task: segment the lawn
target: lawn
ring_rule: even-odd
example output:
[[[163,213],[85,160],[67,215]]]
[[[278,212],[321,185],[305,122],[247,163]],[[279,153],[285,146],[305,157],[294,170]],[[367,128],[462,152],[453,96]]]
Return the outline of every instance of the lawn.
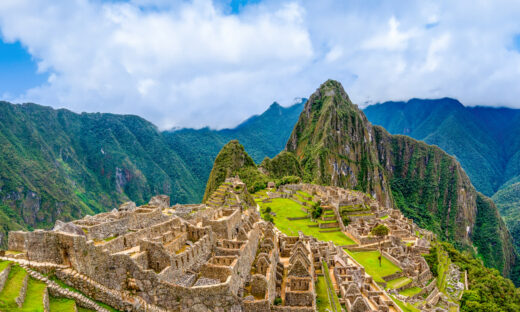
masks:
[[[13,265],[9,274],[7,282],[5,284],[4,288],[0,294],[0,311],[7,311],[19,309],[14,299],[18,296],[23,283],[24,278],[27,273],[22,268],[17,265]]]
[[[32,312],[43,311],[43,297],[46,286],[46,284],[37,280],[30,278],[28,281],[28,286],[25,300],[22,306],[22,311],[27,312]]]
[[[327,291],[326,281],[324,277],[325,276],[318,276],[318,279],[316,285],[316,302],[318,311],[321,312],[332,311],[332,306],[331,308],[330,303]]]
[[[52,297],[52,295],[49,299],[50,310],[53,312],[74,312],[75,310],[75,301],[70,299]]]
[[[379,254],[379,251],[350,252],[349,250],[345,249],[347,253],[353,257],[357,262],[364,266],[366,273],[372,276],[375,282],[384,283],[383,277],[401,271],[401,269],[386,258],[382,256],[382,262],[380,267],[378,258]]]
[[[9,265],[10,261],[0,261],[0,272],[1,272]]]
[[[406,277],[401,277],[387,282],[387,288],[390,289],[395,289],[399,288],[408,284],[412,281],[410,278]]]
[[[308,215],[301,209],[301,205],[290,199],[276,198],[270,203],[266,203],[258,202],[258,203],[263,211],[266,207],[271,207],[272,212],[276,215],[273,216],[275,226],[281,231],[287,235],[292,236],[297,236],[299,231],[301,231],[306,235],[312,236],[323,241],[332,241],[337,245],[341,246],[346,245],[353,245],[356,243],[341,231],[333,232],[328,232],[322,233],[318,227],[309,227],[309,225],[318,225],[318,223],[313,222],[308,218],[301,220],[295,220],[291,221],[286,218],[290,218],[307,217]]]
[[[392,300],[404,311],[402,312],[419,312],[421,311],[412,305],[407,303],[403,303],[403,302],[397,299],[391,295],[389,295]]]
[[[401,295],[409,297],[413,296],[421,292],[422,290],[421,288],[417,287],[413,287],[409,288],[400,292]]]

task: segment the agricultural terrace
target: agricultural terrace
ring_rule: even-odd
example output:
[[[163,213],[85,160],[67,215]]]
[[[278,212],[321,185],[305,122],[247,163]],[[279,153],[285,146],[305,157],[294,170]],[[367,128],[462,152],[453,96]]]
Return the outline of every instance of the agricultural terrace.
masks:
[[[336,228],[320,229],[318,223],[328,223],[332,222],[320,220],[315,221],[311,220],[310,214],[303,205],[299,203],[293,198],[277,198],[267,199],[265,190],[252,195],[259,206],[263,218],[266,218],[265,210],[269,207],[271,208],[270,214],[276,227],[282,232],[290,236],[294,236],[298,235],[298,231],[302,231],[306,235],[312,236],[319,240],[326,241],[330,241],[339,246],[355,245],[356,243],[351,239],[337,227]],[[312,195],[300,191],[296,194],[297,200],[303,200],[302,196],[312,199]],[[313,205],[314,201],[306,201]]]
[[[375,282],[380,283],[385,283],[384,277],[395,273],[401,271],[401,269],[386,258],[382,256],[381,267],[379,264],[379,251],[374,251],[352,252],[347,249],[345,249],[349,255],[353,258],[364,267],[367,273],[372,276]]]

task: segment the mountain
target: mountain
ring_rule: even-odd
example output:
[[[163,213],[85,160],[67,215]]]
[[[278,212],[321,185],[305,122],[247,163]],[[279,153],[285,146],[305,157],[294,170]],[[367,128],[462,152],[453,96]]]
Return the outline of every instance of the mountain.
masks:
[[[290,172],[294,177],[299,175],[306,182],[352,188],[368,193],[384,205],[397,207],[420,226],[436,233],[440,239],[452,242],[459,248],[471,251],[475,248],[486,265],[497,268],[506,276],[516,275],[518,266],[517,255],[512,244],[512,239],[493,202],[483,194],[477,192],[457,160],[436,146],[429,145],[406,136],[390,134],[381,127],[371,125],[361,110],[351,102],[343,87],[337,81],[328,80],[308,100],[287,143],[285,152],[299,160],[301,172]],[[240,166],[235,166],[229,171],[242,177]],[[260,165],[259,171],[269,179],[274,177]],[[208,181],[208,185],[216,184],[213,175]],[[267,178],[257,174],[259,181]],[[256,183],[253,178],[248,185]],[[215,166],[226,167],[216,162]]]
[[[283,149],[298,117],[307,99],[303,99],[290,107],[283,107],[275,102],[261,115],[253,116],[233,129],[213,130],[208,128],[196,129],[184,129],[173,131],[164,131],[163,135],[169,146],[177,152],[195,178],[197,183],[193,185],[198,195],[197,199],[199,203],[203,196],[212,165],[219,152],[226,143],[232,140],[240,141],[256,163],[260,163],[265,157],[274,157]]]
[[[57,110],[33,104],[14,105],[0,101],[0,144],[2,151],[0,155],[0,222],[2,238],[9,229],[51,227],[56,219],[68,220],[82,216],[112,209],[124,201],[131,200],[142,203],[151,196],[161,193],[170,194],[175,201],[186,202],[198,197],[191,187],[195,180],[178,155],[167,146],[161,134],[154,125],[141,118],[134,116],[106,114],[76,114],[66,110]]]
[[[520,110],[507,108],[473,107],[465,107],[456,100],[447,98],[433,100],[413,99],[406,102],[387,102],[366,107],[364,111],[368,119],[373,123],[383,127],[393,134],[404,134],[432,145],[436,145],[457,158],[468,175],[476,189],[488,196],[492,196],[514,237],[517,247],[520,247],[520,202],[518,195],[520,176]]]
[[[520,110],[507,108],[475,107],[464,107],[459,101],[447,98],[432,100],[412,99],[407,102],[387,102],[369,106],[363,110],[367,117],[373,124],[380,125],[393,134],[404,134],[440,147],[459,160],[476,188],[487,196],[491,196],[511,180],[520,179]]]
[[[266,156],[273,156],[282,150],[304,102],[285,108],[275,103],[261,115],[252,117],[234,129],[217,130],[203,129],[198,130],[188,129],[161,132],[151,123],[139,117],[128,115],[74,113],[63,109],[58,110],[34,104],[16,105],[0,101],[0,245],[5,246],[6,242],[5,235],[11,230],[51,227],[57,219],[66,220],[113,209],[123,202],[130,200],[142,205],[146,199],[158,194],[169,194],[173,202],[186,203],[201,202],[212,164],[219,150],[229,139],[238,138],[244,141],[259,163]]]

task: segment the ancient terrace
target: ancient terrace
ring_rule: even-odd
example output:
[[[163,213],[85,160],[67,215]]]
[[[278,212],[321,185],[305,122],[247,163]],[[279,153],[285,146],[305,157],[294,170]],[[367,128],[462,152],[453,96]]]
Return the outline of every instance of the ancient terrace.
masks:
[[[13,292],[13,305],[23,308],[28,299],[39,301],[46,311],[52,310],[57,298],[66,298],[74,305],[97,311],[108,311],[104,304],[122,311],[270,311],[289,312],[332,311],[400,311],[404,308],[437,311],[455,306],[454,299],[439,291],[421,254],[428,252],[432,234],[418,228],[396,210],[384,209],[364,194],[335,188],[302,184],[285,186],[260,192],[252,197],[238,178],[231,178],[219,187],[204,205],[171,205],[167,196],[154,196],[148,204],[138,207],[130,202],[111,212],[90,216],[68,223],[58,222],[52,231],[14,232],[9,233],[9,250],[4,252],[0,266],[0,288],[13,288],[11,284],[15,273],[26,272],[20,287]],[[390,230],[388,237],[376,238],[370,235],[370,227],[384,223]],[[384,267],[369,262],[380,246],[382,251]],[[318,220],[311,218],[311,211],[319,200],[324,210]],[[41,283],[41,296],[34,299],[33,292],[33,283]],[[457,283],[462,277],[455,266],[452,280]],[[261,219],[261,215],[274,217],[274,225]],[[450,294],[456,298],[461,292]]]

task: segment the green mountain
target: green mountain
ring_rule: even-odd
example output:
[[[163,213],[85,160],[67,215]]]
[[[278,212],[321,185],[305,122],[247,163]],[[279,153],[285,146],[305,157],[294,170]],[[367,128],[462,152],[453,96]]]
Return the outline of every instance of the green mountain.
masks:
[[[273,103],[264,113],[250,118],[233,129],[213,130],[208,128],[196,129],[184,129],[163,132],[163,136],[170,147],[177,152],[197,181],[193,186],[198,196],[196,202],[201,202],[213,163],[219,152],[225,144],[231,140],[239,140],[256,163],[260,163],[265,157],[273,157],[282,151],[303,107],[306,100],[302,101],[287,108],[281,106],[277,103]]]
[[[456,100],[448,98],[434,100],[413,99],[406,102],[387,102],[370,106],[364,109],[364,113],[372,123],[383,127],[393,134],[404,134],[433,145],[437,145],[458,159],[478,190],[490,197],[511,179],[519,179],[520,171],[520,109],[481,107],[465,107]]]
[[[191,186],[195,179],[177,154],[167,146],[161,134],[154,125],[141,118],[135,116],[104,114],[76,114],[66,110],[57,110],[33,104],[14,105],[0,101],[0,144],[2,151],[0,155],[0,221],[2,236],[11,229],[53,226],[56,219],[66,220],[112,209],[124,201],[131,200],[141,203],[157,193],[170,194],[175,201],[185,202],[195,199],[197,195]]]
[[[212,164],[219,150],[229,139],[238,138],[247,143],[249,149],[259,163],[265,156],[274,156],[282,149],[303,105],[301,102],[286,109],[275,103],[262,115],[252,117],[235,129],[215,130],[203,129],[199,130],[187,129],[176,131],[161,132],[152,124],[137,116],[106,114],[76,114],[67,110],[58,110],[34,104],[15,105],[5,102],[0,103],[0,246],[6,246],[5,234],[10,230],[52,227],[56,219],[67,220],[78,218],[84,215],[110,210],[129,199],[141,205],[150,197],[159,194],[169,194],[173,202],[194,203],[201,201]]]
[[[383,204],[399,208],[422,227],[433,231],[442,239],[453,243],[459,248],[472,251],[474,246],[486,265],[497,268],[507,277],[517,273],[517,255],[512,244],[512,239],[493,202],[483,194],[477,192],[457,160],[439,148],[401,135],[392,135],[379,126],[372,126],[363,113],[352,103],[339,83],[329,79],[308,100],[286,145],[286,153],[299,162],[293,172],[283,172],[288,175],[299,176],[307,182],[353,188],[370,194]],[[258,169],[257,180],[252,179],[245,183],[250,187],[259,181],[275,178],[262,164]],[[242,168],[255,168],[251,165],[243,166],[233,161],[234,166],[228,172],[238,175],[245,180],[241,172]],[[215,162],[214,168],[219,168],[217,172],[225,172],[226,162]],[[212,172],[207,186],[219,184]],[[266,160],[263,165],[273,161]]]
[[[457,158],[468,175],[476,189],[488,196],[492,196],[516,241],[516,246],[520,248],[520,201],[518,195],[520,176],[520,110],[505,108],[475,107],[465,107],[456,100],[448,98],[432,100],[413,99],[407,102],[387,102],[367,107],[364,111],[368,119],[372,122],[383,127],[393,134],[405,134],[427,143],[436,145]]]

